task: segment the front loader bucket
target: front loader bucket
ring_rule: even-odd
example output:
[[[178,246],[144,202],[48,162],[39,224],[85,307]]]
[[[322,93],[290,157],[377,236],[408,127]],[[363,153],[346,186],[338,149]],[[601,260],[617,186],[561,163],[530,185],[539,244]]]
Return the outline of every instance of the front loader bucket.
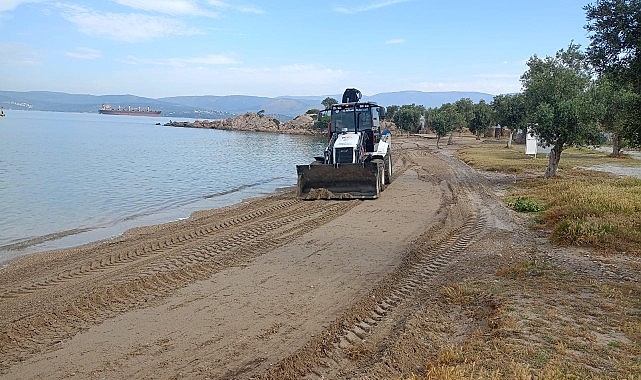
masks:
[[[362,164],[343,164],[331,165],[323,164],[297,165],[298,179],[298,197],[302,199],[373,199],[378,197],[381,190],[381,173],[382,169],[378,163],[368,162]]]

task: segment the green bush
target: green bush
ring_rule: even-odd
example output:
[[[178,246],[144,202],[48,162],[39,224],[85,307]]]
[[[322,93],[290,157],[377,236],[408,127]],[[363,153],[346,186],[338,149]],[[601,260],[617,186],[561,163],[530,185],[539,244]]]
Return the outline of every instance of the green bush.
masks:
[[[508,206],[514,210],[520,212],[539,212],[544,210],[544,207],[536,202],[526,197],[519,197],[513,202],[508,202]]]

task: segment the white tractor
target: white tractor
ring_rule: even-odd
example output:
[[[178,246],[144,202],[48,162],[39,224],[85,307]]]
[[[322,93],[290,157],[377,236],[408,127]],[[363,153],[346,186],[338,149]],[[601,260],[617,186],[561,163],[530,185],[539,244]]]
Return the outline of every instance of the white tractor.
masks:
[[[329,142],[322,157],[315,157],[315,161],[308,165],[297,165],[298,181],[298,196],[303,199],[349,199],[353,198],[368,199],[377,198],[386,185],[392,181],[391,133],[387,130],[381,132],[380,128],[381,120],[384,116],[385,108],[371,102],[359,102],[361,97],[360,91],[353,89],[346,89],[341,103],[333,105],[319,113],[319,120],[325,115],[329,114],[330,118],[328,129]]]

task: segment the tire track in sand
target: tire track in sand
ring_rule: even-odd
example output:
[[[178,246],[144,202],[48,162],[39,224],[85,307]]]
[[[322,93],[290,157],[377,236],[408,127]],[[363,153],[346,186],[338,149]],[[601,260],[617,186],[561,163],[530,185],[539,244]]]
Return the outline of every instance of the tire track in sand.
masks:
[[[35,354],[55,348],[57,344],[94,325],[129,310],[148,306],[171,294],[176,290],[200,279],[204,279],[227,267],[240,265],[294,239],[317,226],[342,215],[356,205],[360,201],[334,201],[324,202],[325,207],[316,207],[313,202],[303,202],[293,198],[293,193],[284,198],[275,197],[269,201],[258,201],[266,206],[248,214],[237,214],[230,210],[229,215],[238,215],[222,221],[213,221],[199,228],[183,234],[160,233],[141,244],[134,238],[119,247],[112,247],[108,242],[93,248],[92,259],[73,269],[51,274],[47,280],[4,291],[0,305],[5,311],[0,329],[0,373],[10,367],[12,363],[24,360]],[[70,298],[69,294],[79,294]]]
[[[450,167],[449,173],[440,176],[424,171],[422,161],[438,159],[442,162],[450,161],[445,157],[432,154],[425,150],[410,150],[403,156],[407,166],[412,168],[421,180],[440,183],[445,195],[438,210],[441,220],[421,235],[407,249],[403,264],[379,282],[371,292],[354,305],[320,334],[313,338],[302,348],[259,377],[263,379],[301,379],[343,378],[351,366],[363,355],[368,355],[368,351],[363,349],[366,342],[369,348],[384,344],[387,337],[392,336],[396,325],[405,318],[403,314],[405,309],[411,308],[420,292],[431,291],[431,282],[444,267],[454,264],[470,245],[483,234],[487,227],[487,212],[471,202],[470,195],[478,185],[465,167],[455,165]]]
[[[145,242],[127,249],[114,252],[107,252],[100,257],[71,269],[56,274],[50,278],[16,288],[3,290],[0,294],[0,298],[12,298],[27,294],[53,286],[62,284],[66,282],[89,274],[95,271],[99,271],[130,262],[156,254],[170,248],[182,245],[195,239],[206,238],[209,234],[238,225],[242,223],[247,223],[259,217],[292,206],[300,201],[293,199],[289,199],[266,208],[256,210],[250,213],[222,222],[200,227],[188,233],[168,236],[162,241]]]

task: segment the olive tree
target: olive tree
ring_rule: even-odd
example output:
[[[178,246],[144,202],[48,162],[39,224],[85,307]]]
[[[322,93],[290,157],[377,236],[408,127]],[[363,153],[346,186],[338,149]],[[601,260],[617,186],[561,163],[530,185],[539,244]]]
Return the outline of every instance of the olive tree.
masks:
[[[450,120],[454,120],[455,124],[451,126],[450,133],[447,144],[450,145],[453,143],[454,132],[457,131],[460,133],[462,133],[464,127],[469,127],[469,123],[473,116],[473,108],[474,104],[470,98],[462,98],[451,104],[447,103],[441,107],[446,106],[447,112],[450,117]],[[457,115],[454,119],[451,118]]]
[[[386,120],[393,120],[395,113],[401,108],[397,105],[391,105],[386,108],[385,117]]]
[[[480,141],[480,134],[487,131],[494,120],[494,116],[492,107],[483,100],[480,100],[478,104],[474,104],[472,108],[472,118],[468,122],[468,129],[476,135],[476,139]]]
[[[543,145],[552,147],[549,157],[549,162],[544,176],[548,177],[555,176],[563,150],[571,145],[598,144],[600,137],[598,128],[589,114],[590,104],[588,93],[591,77],[585,65],[585,58],[578,45],[571,43],[567,49],[558,51],[555,57],[540,58],[535,55],[527,61],[528,70],[521,77],[523,85],[527,115],[527,120],[539,137]]]
[[[404,105],[394,112],[393,121],[400,129],[412,132],[417,132],[420,125],[420,116],[424,114],[425,110],[424,106],[412,104],[413,105]]]
[[[495,96],[491,104],[497,123],[503,128],[507,128],[509,131],[509,135],[506,147],[511,148],[514,132],[524,127],[525,116],[526,116],[525,102],[523,94],[519,93],[520,94],[504,94]]]
[[[469,127],[470,123],[474,117],[475,104],[473,102],[470,98],[461,98],[454,103],[455,106],[462,118],[464,125]],[[462,127],[461,130],[462,132]]]
[[[438,149],[439,147],[440,139],[453,131],[457,128],[464,122],[464,118],[459,112],[455,104],[447,103],[436,109],[431,109],[427,110],[427,122],[430,128],[435,131],[437,137],[437,141],[436,143]]]
[[[603,75],[593,84],[593,110],[596,119],[605,131],[611,133],[612,145],[612,156],[618,157],[623,146],[627,144],[634,145],[638,139],[634,136],[635,131],[639,131],[639,121],[637,113],[639,104],[639,95],[632,91],[629,86],[621,85],[607,78],[607,75]]]
[[[598,0],[585,6],[587,22],[586,28],[590,33],[591,42],[587,50],[587,57],[596,71],[609,82],[613,85],[601,83],[601,100],[609,98],[615,101],[613,108],[617,108],[615,124],[606,127],[615,126],[618,138],[624,138],[627,143],[633,146],[641,146],[641,0]]]
[[[591,42],[587,50],[587,56],[594,67],[601,73],[607,73],[623,82],[629,83],[637,94],[641,94],[641,0],[598,0],[593,4],[589,4],[584,7],[588,23],[585,28],[590,32]]]

